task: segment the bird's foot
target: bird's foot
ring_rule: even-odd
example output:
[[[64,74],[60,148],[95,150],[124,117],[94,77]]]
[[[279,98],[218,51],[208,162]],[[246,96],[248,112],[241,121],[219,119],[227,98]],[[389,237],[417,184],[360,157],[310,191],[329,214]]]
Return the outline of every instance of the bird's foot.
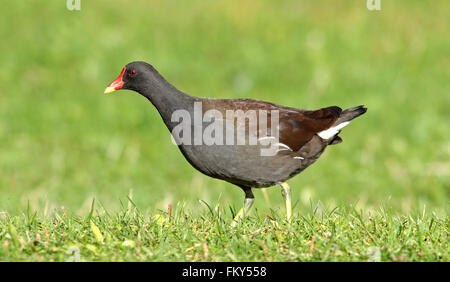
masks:
[[[247,194],[246,192],[246,197],[244,201],[244,207],[240,209],[234,218],[231,226],[234,228],[235,227],[236,227],[240,219],[244,217],[249,211],[251,208],[253,204],[254,200],[253,194],[252,193],[251,196],[252,197],[248,197],[250,194]],[[251,193],[251,190],[250,192]]]
[[[286,216],[289,223],[291,220],[292,213],[291,194],[291,189],[289,185],[285,182],[284,182],[280,184],[282,188],[282,191],[281,191],[283,198],[285,201],[286,212]]]

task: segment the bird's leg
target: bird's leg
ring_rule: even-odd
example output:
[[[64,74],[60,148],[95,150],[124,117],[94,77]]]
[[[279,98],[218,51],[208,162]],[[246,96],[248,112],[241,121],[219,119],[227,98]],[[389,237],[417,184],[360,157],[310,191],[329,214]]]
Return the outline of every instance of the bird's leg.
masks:
[[[234,218],[232,223],[232,227],[236,227],[239,220],[247,214],[252,206],[254,201],[254,196],[252,192],[251,188],[243,188],[245,193],[245,197],[244,204],[243,208],[241,208]]]
[[[285,201],[286,211],[287,220],[290,222],[291,220],[292,211],[291,198],[291,189],[289,185],[285,182],[284,182],[282,183],[281,184],[282,190],[281,192],[283,197]]]

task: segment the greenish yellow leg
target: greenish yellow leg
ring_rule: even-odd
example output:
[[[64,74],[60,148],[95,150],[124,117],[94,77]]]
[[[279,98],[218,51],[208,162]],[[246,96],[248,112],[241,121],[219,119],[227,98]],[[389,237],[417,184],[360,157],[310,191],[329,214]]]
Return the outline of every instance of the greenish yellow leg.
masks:
[[[232,225],[232,227],[236,227],[239,220],[245,216],[248,213],[252,206],[254,201],[254,197],[252,192],[250,188],[249,190],[245,190],[246,196],[245,194],[244,207],[240,209],[233,220]]]
[[[285,182],[283,182],[282,184],[281,182],[282,191],[282,195],[285,201],[287,219],[290,223],[292,214],[291,193],[291,189],[289,185]]]

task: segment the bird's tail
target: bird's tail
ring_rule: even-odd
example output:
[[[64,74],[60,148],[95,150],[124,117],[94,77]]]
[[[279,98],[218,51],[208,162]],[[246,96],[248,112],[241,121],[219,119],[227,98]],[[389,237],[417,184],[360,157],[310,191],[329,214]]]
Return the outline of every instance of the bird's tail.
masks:
[[[348,122],[361,115],[365,113],[368,110],[362,105],[355,107],[347,109],[346,109],[341,113],[336,121],[333,126],[337,126],[342,123],[347,122]]]
[[[330,145],[341,143],[342,139],[337,135],[343,127],[349,124],[351,120],[363,114],[368,110],[363,105],[343,110],[333,125],[329,129],[319,132],[318,135],[322,138],[329,141]]]

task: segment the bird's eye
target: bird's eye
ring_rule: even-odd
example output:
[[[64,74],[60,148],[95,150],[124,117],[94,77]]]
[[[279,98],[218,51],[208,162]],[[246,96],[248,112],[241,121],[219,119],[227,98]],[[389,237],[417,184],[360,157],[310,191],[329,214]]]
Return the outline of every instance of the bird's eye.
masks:
[[[131,70],[130,72],[130,76],[133,76],[131,77],[135,76],[136,72],[135,70]]]

